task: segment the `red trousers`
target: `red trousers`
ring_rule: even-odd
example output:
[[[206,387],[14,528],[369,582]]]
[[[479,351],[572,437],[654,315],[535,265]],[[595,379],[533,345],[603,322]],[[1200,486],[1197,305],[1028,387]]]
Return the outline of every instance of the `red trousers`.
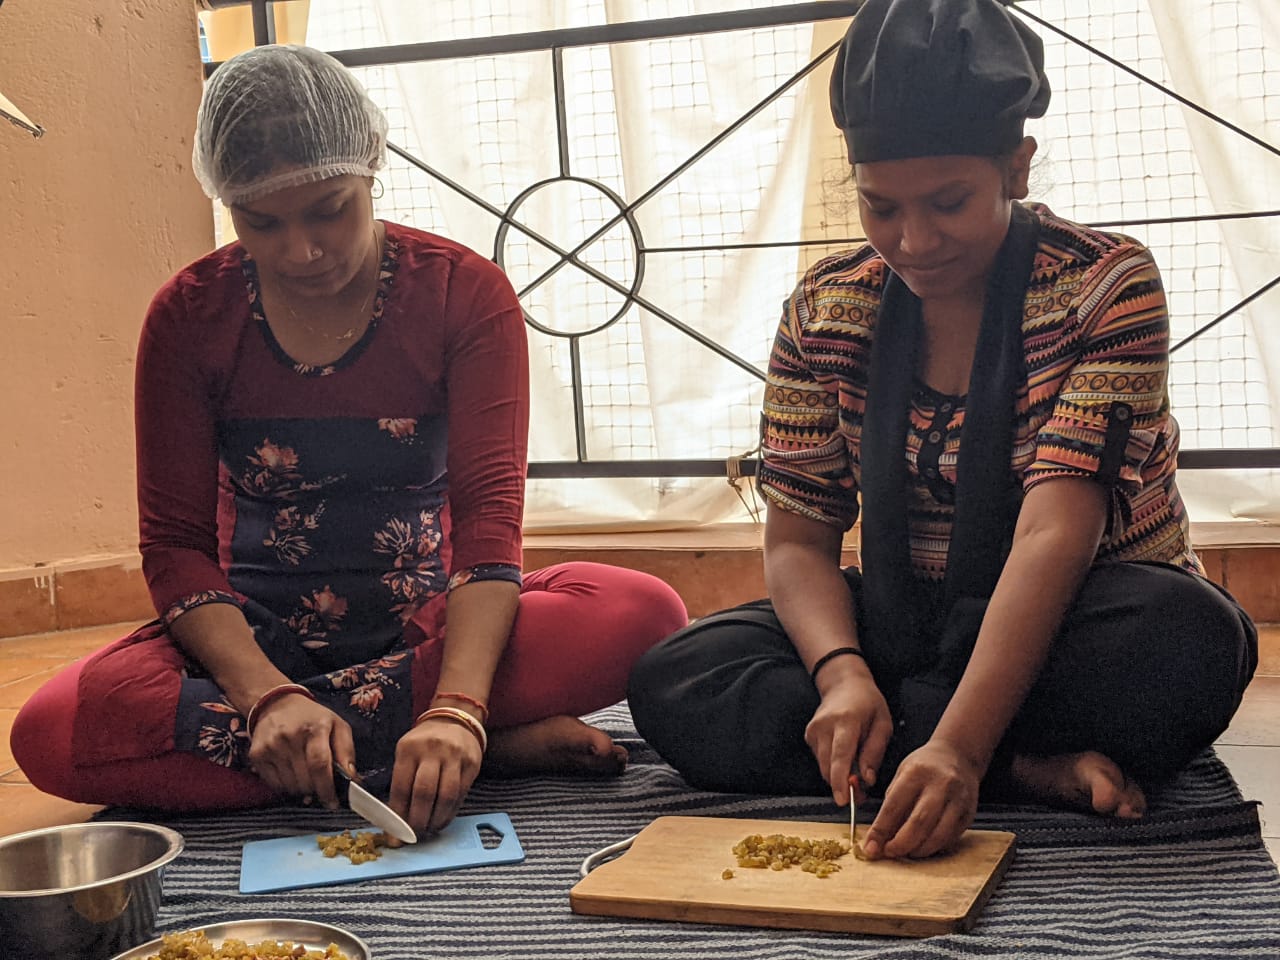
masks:
[[[512,634],[492,684],[490,727],[515,726],[557,715],[579,716],[623,700],[631,667],[646,650],[688,622],[684,605],[671,587],[648,574],[597,564],[574,561],[526,574]],[[228,809],[264,805],[279,798],[253,774],[218,765],[197,754],[156,747],[173,724],[173,703],[147,694],[148,680],[175,681],[175,676],[143,678],[137,697],[122,696],[115,690],[107,703],[94,702],[93,685],[81,684],[82,660],[58,673],[27,702],[14,721],[11,739],[12,753],[32,784],[48,793],[79,802],[185,811]],[[425,709],[436,688],[443,643],[430,637],[414,649],[413,694],[415,712]],[[77,722],[109,732],[117,758],[104,763],[76,757],[72,744]],[[142,648],[134,634],[106,650],[119,658]],[[161,672],[181,670],[182,657],[171,656],[157,669]],[[151,671],[154,657],[142,667]]]

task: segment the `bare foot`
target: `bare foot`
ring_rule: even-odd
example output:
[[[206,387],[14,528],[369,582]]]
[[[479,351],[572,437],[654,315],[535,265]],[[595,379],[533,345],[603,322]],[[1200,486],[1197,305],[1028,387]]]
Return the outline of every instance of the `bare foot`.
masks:
[[[484,774],[500,777],[511,777],[542,773],[614,776],[622,773],[626,766],[628,754],[625,748],[614,743],[606,733],[585,723],[578,718],[565,715],[552,717],[524,725],[491,731],[483,769]]]
[[[1131,819],[1141,818],[1146,813],[1146,798],[1140,786],[1128,778],[1116,763],[1095,750],[1047,757],[1016,756],[1012,765],[1012,779],[1027,795],[1052,805],[1072,807],[1110,816]]]

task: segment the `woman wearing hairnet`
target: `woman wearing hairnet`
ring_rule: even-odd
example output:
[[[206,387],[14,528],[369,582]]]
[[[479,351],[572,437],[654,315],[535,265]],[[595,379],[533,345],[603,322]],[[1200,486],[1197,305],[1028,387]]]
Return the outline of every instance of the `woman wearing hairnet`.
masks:
[[[332,763],[362,775],[416,830],[437,831],[451,820],[482,766],[496,775],[546,771],[616,774],[625,763],[626,751],[576,717],[622,699],[629,668],[644,649],[687,621],[683,604],[667,585],[643,574],[589,563],[564,564],[521,576],[521,527],[528,419],[527,352],[522,312],[508,280],[492,262],[445,238],[373,218],[370,184],[384,161],[387,123],[352,75],[333,58],[309,48],[269,45],[223,63],[207,84],[197,121],[194,165],[205,191],[228,206],[239,239],[180,270],[154,297],[139,345],[136,400],[138,481],[143,567],[160,619],[57,676],[29,702],[14,724],[13,752],[35,786],[73,800],[188,810],[254,805],[294,796],[336,804]]]
[[[764,559],[770,598],[698,622],[642,656],[631,681],[630,702],[640,732],[695,785],[725,790],[829,793],[842,805],[858,787],[871,787],[885,798],[863,845],[871,857],[925,856],[952,845],[973,820],[979,796],[1024,797],[1124,818],[1143,815],[1146,786],[1174,773],[1225,729],[1257,664],[1256,632],[1236,603],[1202,575],[1175,480],[1178,433],[1168,402],[1168,317],[1158,269],[1141,243],[1060,219],[1044,206],[1024,204],[1035,140],[1024,135],[1024,120],[1044,115],[1049,99],[1040,40],[998,0],[868,0],[854,18],[834,66],[832,112],[847,141],[868,245],[821,261],[809,270],[784,307],[765,390],[760,484],[769,501]],[[841,537],[862,512],[861,569],[839,569]]]

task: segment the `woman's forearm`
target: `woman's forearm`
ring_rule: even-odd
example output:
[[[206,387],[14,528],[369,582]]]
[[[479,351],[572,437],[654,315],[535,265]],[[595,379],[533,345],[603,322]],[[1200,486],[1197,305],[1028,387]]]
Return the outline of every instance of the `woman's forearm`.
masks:
[[[766,578],[769,594],[776,613],[802,660],[811,668],[814,661],[836,647],[857,645],[857,634],[849,587],[839,567],[817,552],[797,544],[789,544],[779,548],[766,563]]]
[[[764,562],[765,581],[774,610],[802,661],[810,669],[819,658],[835,648],[857,645],[857,632],[850,591],[839,564],[842,535],[838,529],[770,504],[766,527]]]
[[[1064,618],[1094,560],[1105,517],[1105,501],[1101,488],[1088,481],[1060,481],[1040,487],[1035,510],[1050,497],[1044,491],[1054,486],[1068,498],[1075,498],[1078,509],[1062,509],[1061,505],[1049,511],[1049,522],[1023,516],[1012,548],[987,609],[969,664],[933,736],[957,747],[982,771],[986,770],[999,743],[1039,675]]]
[[[289,678],[276,668],[257,645],[252,632],[240,608],[228,603],[206,603],[192,609],[174,620],[168,631],[187,654],[203,665],[234,706],[245,715],[262,694],[273,687],[289,682]]]
[[[447,625],[440,677],[436,690],[444,692],[459,692],[487,703],[494,674],[508,643],[519,602],[519,586],[508,581],[490,580],[463,584],[450,592],[447,602]]]

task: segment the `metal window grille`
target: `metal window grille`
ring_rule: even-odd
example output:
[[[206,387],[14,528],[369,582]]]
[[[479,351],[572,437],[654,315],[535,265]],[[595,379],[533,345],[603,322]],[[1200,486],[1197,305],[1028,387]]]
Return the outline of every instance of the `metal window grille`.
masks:
[[[528,311],[533,372],[564,387],[550,409],[535,412],[540,430],[577,431],[534,451],[534,458],[562,461],[531,465],[531,474],[665,476],[721,473],[724,458],[754,445],[764,367],[782,299],[808,264],[859,239],[839,140],[818,161],[826,179],[824,236],[762,235],[755,215],[778,176],[778,139],[790,135],[812,54],[809,22],[748,26],[752,19],[813,7],[812,19],[846,14],[855,4],[726,3],[726,14],[690,18],[685,33],[626,40],[652,107],[713,137],[704,108],[717,80],[707,37],[733,27],[733,51],[762,100],[783,89],[732,134],[691,164],[688,146],[661,140],[648,144],[650,167],[674,172],[656,188],[629,181],[620,132],[610,34],[599,2],[577,4],[570,31],[548,32],[545,44],[505,42],[530,29],[520,5],[443,0],[451,25],[448,37],[389,36],[370,0],[314,3],[309,41],[350,62],[390,116],[394,149],[379,214],[450,235],[485,251],[503,234],[501,257]],[[1043,145],[1035,195],[1063,215],[1137,236],[1153,250],[1169,293],[1174,355],[1169,388],[1184,442],[1183,465],[1280,465],[1263,364],[1249,349],[1248,327],[1278,294],[1238,289],[1182,105],[1172,97],[1155,26],[1142,4],[1072,4],[1064,0],[1041,0],[1012,6],[1040,24],[1056,96],[1049,116],[1032,129]],[[738,374],[713,413],[689,418],[680,460],[655,460],[658,447],[646,366],[656,349],[690,352],[709,365],[733,364]],[[733,283],[734,256],[753,246],[771,252],[750,261],[777,294],[773,303],[759,304],[732,343],[709,344],[697,336],[706,300],[686,296],[681,316],[663,316],[663,291],[649,288],[642,266],[679,256],[681,275],[711,290]],[[404,88],[428,83],[444,60],[457,89],[470,91],[479,135],[465,177],[432,167],[433,144],[420,141],[408,114]],[[1236,52],[1235,90],[1256,130],[1280,119],[1280,51],[1264,49],[1260,24],[1248,22],[1238,0],[1206,0],[1215,31],[1228,31]],[[520,200],[531,184],[508,170],[512,143],[528,149],[522,97],[553,73],[556,120],[542,155],[546,185]],[[504,216],[537,229],[537,211],[574,209],[588,233],[601,233],[576,261],[535,284],[575,241],[537,236],[502,226]],[[633,31],[657,33],[689,7],[679,0],[657,0],[645,6],[655,19]],[[463,196],[481,212],[462,233],[448,222],[447,207]],[[655,338],[640,321],[646,311],[665,320],[673,335]],[[1232,148],[1279,152],[1273,145],[1241,138]],[[720,129],[735,119],[716,117]]]

